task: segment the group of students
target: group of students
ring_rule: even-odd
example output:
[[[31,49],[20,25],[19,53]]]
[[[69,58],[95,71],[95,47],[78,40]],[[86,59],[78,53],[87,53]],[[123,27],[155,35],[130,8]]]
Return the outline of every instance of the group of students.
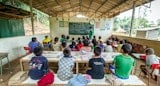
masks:
[[[104,78],[105,72],[105,68],[106,68],[105,64],[105,60],[101,57],[101,53],[104,52],[102,48],[104,47],[100,46],[101,42],[102,43],[101,37],[100,36],[97,42],[95,39],[95,37],[90,41],[90,39],[83,37],[83,44],[80,46],[86,46],[87,48],[82,48],[84,47],[80,48],[88,51],[88,46],[90,49],[89,51],[91,51],[91,46],[89,46],[90,42],[95,43],[98,42],[99,45],[93,45],[93,53],[94,53],[93,57],[89,60],[88,64],[91,69],[87,70],[86,73],[87,75],[91,76],[92,79],[100,79]],[[130,51],[131,53],[132,47],[131,45],[126,43],[127,44],[123,44],[121,48],[121,52],[122,54],[115,57],[113,62],[113,66],[112,64],[109,69],[111,69],[113,74],[118,77],[122,79],[126,79],[129,78],[129,75],[135,63],[134,59],[129,56]],[[43,56],[43,48],[40,46],[38,46],[34,48],[33,53],[36,55],[30,60],[29,65],[29,74],[30,78],[35,80],[39,79],[49,71],[48,66],[48,62],[46,58],[46,57]],[[71,45],[68,46],[70,47],[65,47],[63,50],[63,55],[58,62],[58,67],[57,76],[60,80],[64,81],[69,80],[74,77],[73,73],[74,63],[75,65],[74,59],[71,54],[71,52],[75,49],[71,49],[73,48],[73,43],[75,42],[72,38],[71,42],[72,41]],[[62,44],[65,43],[64,39],[62,38],[61,40]],[[108,39],[107,44],[107,45],[109,44],[110,46],[110,42]],[[81,41],[81,40],[77,40],[79,44]],[[57,42],[57,38],[55,38],[55,39]]]
[[[58,67],[57,76],[60,80],[64,81],[69,80],[74,77],[73,72],[74,64],[75,64],[73,56],[72,57],[71,52],[76,50],[77,51],[79,50],[92,51],[92,47],[93,48],[93,52],[94,54],[88,63],[91,69],[87,70],[86,73],[87,75],[91,76],[92,79],[100,79],[104,78],[106,65],[105,64],[105,60],[101,57],[101,53],[105,51],[112,52],[113,52],[114,44],[119,43],[118,47],[120,46],[119,52],[122,54],[115,56],[113,63],[113,64],[110,65],[108,69],[110,69],[113,75],[121,79],[128,79],[134,65],[135,65],[135,60],[128,54],[130,54],[132,50],[132,46],[129,44],[124,42],[124,40],[122,40],[119,42],[118,42],[113,39],[108,39],[106,42],[106,47],[102,47],[101,44],[103,44],[103,41],[100,36],[97,41],[95,35],[92,40],[87,37],[83,36],[81,40],[81,38],[79,38],[75,41],[72,37],[72,40],[69,40],[69,36],[66,37],[63,35],[60,41],[62,46],[66,45],[63,48],[63,55],[58,62]],[[30,60],[29,65],[29,75],[33,80],[41,79],[42,75],[43,76],[49,71],[48,66],[48,62],[46,58],[46,57],[43,56],[43,50],[42,46],[37,46],[31,51],[36,55]],[[152,64],[159,64],[155,57],[153,49],[150,48],[146,50],[147,60],[147,65],[148,63],[150,67],[151,65]],[[53,44],[54,44],[58,43],[59,39],[58,37],[55,37]],[[146,71],[144,66],[141,66],[141,68],[145,74]],[[66,47],[67,46],[67,42],[71,42],[71,44]],[[154,74],[155,72],[153,69],[152,73]],[[38,41],[37,40],[37,44],[40,45]],[[106,49],[104,50],[103,48],[108,48],[108,50]],[[81,48],[80,49],[78,48],[77,47],[77,46]]]
[[[36,46],[43,46],[44,49],[46,49],[46,47],[49,49],[56,51],[62,51],[66,48],[70,48],[72,52],[73,51],[78,51],[82,50],[89,51],[87,52],[93,51],[94,47],[99,46],[101,47],[103,53],[104,52],[113,52],[112,43],[111,39],[110,41],[109,39],[105,44],[103,41],[100,35],[97,40],[95,35],[94,37],[93,35],[93,39],[91,39],[87,36],[78,37],[78,38],[76,41],[75,38],[72,38],[71,41],[69,36],[62,35],[60,41],[58,37],[55,37],[53,41],[47,36],[46,35],[42,43],[42,44],[35,38],[37,37],[33,37],[31,41],[30,41],[28,46],[31,48],[30,51],[30,52],[34,52],[33,51]]]

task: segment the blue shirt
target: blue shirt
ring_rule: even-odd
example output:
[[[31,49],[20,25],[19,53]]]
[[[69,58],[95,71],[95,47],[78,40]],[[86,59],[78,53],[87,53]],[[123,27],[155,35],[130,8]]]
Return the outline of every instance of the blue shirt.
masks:
[[[47,73],[48,69],[48,63],[47,59],[43,56],[36,56],[32,57],[32,58],[29,63],[29,75],[31,78],[32,79],[36,80],[41,78],[43,75]]]
[[[31,48],[30,52],[33,52],[34,51],[34,47],[35,48],[38,46],[40,46],[40,43],[36,41],[37,42],[32,42],[32,41],[27,45]]]

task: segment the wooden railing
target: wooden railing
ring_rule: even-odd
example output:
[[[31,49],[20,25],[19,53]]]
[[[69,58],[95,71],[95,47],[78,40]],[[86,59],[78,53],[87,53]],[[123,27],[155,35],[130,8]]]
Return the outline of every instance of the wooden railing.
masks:
[[[160,57],[160,41],[152,40],[145,39],[133,37],[124,36],[114,35],[118,37],[117,38],[121,40],[121,39],[125,39],[130,42],[142,45],[147,46],[154,49],[155,50],[155,54]]]

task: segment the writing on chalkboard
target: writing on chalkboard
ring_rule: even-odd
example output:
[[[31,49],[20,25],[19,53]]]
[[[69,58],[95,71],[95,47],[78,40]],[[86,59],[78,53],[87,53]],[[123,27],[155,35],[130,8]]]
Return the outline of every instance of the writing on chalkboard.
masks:
[[[91,25],[90,23],[76,22],[78,23],[72,22],[70,22],[69,25],[69,34],[72,35],[88,35],[90,30],[94,30],[94,25]]]

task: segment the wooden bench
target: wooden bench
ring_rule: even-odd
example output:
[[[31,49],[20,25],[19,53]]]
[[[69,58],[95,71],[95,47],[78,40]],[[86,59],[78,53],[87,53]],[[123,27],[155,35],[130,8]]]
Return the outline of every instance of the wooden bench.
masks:
[[[38,80],[33,80],[29,77],[26,78],[26,76],[24,81],[24,77],[21,76],[25,75],[23,74],[27,72],[21,71],[19,72],[10,78],[9,82],[8,83],[9,86],[36,86]],[[110,83],[108,82],[106,82],[105,78],[101,79],[91,79],[91,80],[90,84],[89,82],[87,86],[110,86]],[[55,77],[54,81],[53,86],[64,86],[69,82],[67,81],[62,81],[58,78],[56,74],[55,73]]]
[[[29,77],[26,78],[26,72],[21,71],[19,72],[10,78],[9,82],[8,83],[9,86],[36,86],[38,80],[33,80]],[[135,75],[131,75],[129,79],[125,80],[123,80],[119,79],[119,80],[122,84],[124,86],[145,86],[147,85],[136,76]],[[90,84],[89,82],[87,86],[112,86],[112,84],[104,78],[102,79],[91,79],[91,80]],[[58,78],[56,74],[55,73],[55,77],[53,86],[64,86],[69,82],[67,81],[62,81]]]

